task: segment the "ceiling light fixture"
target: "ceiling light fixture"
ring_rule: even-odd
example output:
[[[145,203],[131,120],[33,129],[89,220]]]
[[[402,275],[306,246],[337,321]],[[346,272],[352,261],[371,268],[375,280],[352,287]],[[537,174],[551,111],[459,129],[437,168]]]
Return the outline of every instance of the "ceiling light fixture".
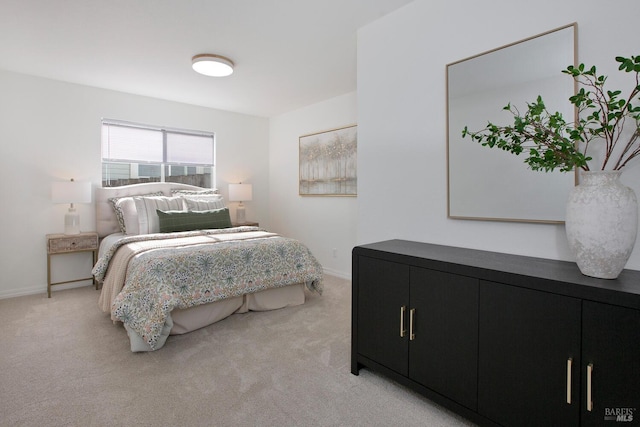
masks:
[[[207,76],[222,77],[231,75],[233,72],[234,63],[229,59],[222,56],[211,54],[197,54],[192,59],[192,68],[199,73]]]

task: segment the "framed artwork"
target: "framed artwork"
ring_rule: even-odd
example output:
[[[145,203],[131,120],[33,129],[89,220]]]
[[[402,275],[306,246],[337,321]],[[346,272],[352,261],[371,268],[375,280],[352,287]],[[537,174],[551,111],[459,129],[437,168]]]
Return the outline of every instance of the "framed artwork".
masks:
[[[303,196],[357,196],[357,124],[345,127],[302,136],[299,139],[299,194]]]

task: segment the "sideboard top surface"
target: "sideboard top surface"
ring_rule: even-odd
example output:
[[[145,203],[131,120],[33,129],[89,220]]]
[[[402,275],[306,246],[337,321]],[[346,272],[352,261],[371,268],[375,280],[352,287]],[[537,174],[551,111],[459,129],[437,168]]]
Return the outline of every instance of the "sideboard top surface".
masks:
[[[455,247],[403,240],[389,240],[380,242],[358,246],[353,249],[353,256],[362,255],[411,264],[422,267],[475,277],[480,279],[510,284],[570,296],[640,309],[640,271],[624,269],[617,279],[611,280],[593,278],[582,275],[576,264],[571,262]]]

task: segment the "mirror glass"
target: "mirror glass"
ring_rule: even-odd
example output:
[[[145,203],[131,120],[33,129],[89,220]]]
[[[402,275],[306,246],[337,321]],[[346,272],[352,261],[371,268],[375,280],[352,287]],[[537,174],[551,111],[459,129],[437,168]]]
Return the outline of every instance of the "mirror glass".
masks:
[[[485,147],[469,138],[462,138],[462,131],[466,125],[470,131],[480,131],[490,121],[498,125],[513,124],[513,114],[502,109],[509,103],[524,114],[528,102],[532,102],[540,95],[549,111],[562,113],[566,120],[573,121],[575,110],[568,100],[575,92],[573,78],[560,72],[576,62],[575,45],[576,23],[447,65],[448,141],[448,214],[449,218],[533,222],[564,222],[565,206],[569,191],[575,184],[575,173],[531,171],[525,163],[523,154],[517,156],[499,149]]]

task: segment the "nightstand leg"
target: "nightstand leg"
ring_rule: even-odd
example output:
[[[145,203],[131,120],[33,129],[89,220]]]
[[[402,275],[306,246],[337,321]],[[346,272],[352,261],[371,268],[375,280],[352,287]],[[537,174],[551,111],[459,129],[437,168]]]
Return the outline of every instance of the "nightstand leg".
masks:
[[[51,298],[51,259],[50,254],[47,254],[47,288],[48,298]]]
[[[97,261],[97,250],[94,250],[93,253],[93,261],[92,270],[95,265],[96,265]],[[98,283],[94,276],[93,275],[93,280],[95,287],[96,290],[98,290]]]

